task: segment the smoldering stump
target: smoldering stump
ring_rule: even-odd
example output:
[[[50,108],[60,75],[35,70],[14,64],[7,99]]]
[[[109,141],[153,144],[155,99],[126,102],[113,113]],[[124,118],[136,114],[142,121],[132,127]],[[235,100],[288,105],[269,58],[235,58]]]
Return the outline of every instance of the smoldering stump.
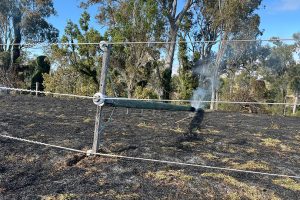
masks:
[[[195,132],[200,129],[204,118],[204,110],[202,109],[197,109],[195,112],[193,117],[189,125],[187,132],[185,132],[185,134],[177,139],[177,142],[182,143],[180,142],[188,141],[203,140],[203,137]]]
[[[195,114],[190,123],[189,126],[188,130],[187,135],[195,135],[193,136],[198,135],[195,132],[196,130],[201,128],[201,126],[204,116],[204,111],[203,109],[199,109],[197,110],[196,110]]]

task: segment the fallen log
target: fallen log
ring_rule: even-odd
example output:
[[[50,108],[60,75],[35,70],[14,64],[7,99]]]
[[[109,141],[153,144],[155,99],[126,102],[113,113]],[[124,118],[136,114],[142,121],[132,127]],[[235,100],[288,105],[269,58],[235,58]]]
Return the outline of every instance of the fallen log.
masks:
[[[164,103],[151,101],[140,100],[122,99],[114,99],[108,98],[103,95],[99,93],[98,93],[94,95],[94,99],[93,100],[96,105],[103,106],[119,107],[128,108],[156,110],[178,111],[185,111],[194,112],[197,110],[193,107],[189,106],[176,105],[168,103]]]
[[[105,106],[120,107],[128,108],[143,109],[159,110],[176,111],[187,111],[194,112],[196,109],[194,107],[188,106],[183,106],[166,103],[155,102],[151,101],[141,101],[137,100],[121,99],[106,99],[104,100],[104,104]]]

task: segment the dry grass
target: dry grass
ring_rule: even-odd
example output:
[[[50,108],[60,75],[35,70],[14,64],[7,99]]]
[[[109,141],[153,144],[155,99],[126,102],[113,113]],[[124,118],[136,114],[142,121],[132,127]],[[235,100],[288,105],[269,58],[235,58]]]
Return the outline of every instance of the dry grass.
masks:
[[[280,129],[280,125],[272,121],[269,127],[265,127],[264,129],[270,129],[279,130]]]
[[[171,127],[171,129],[167,129],[163,128],[163,130],[168,130],[178,133],[185,133],[185,131],[181,128],[177,127],[176,129],[172,129]]]
[[[281,199],[271,191],[267,193],[266,193],[264,189],[260,187],[257,187],[241,182],[230,176],[219,173],[203,173],[202,176],[206,177],[210,177],[212,178],[221,180],[225,184],[234,188],[234,190],[228,191],[225,199],[246,199],[255,200],[262,199],[260,200],[270,199],[274,200]]]
[[[104,186],[107,182],[106,180],[102,178],[103,179],[99,179],[98,182],[98,183],[100,186]],[[94,172],[93,171],[93,173],[94,173]]]
[[[228,146],[227,150],[226,148],[227,152],[232,153],[238,153],[236,152],[240,151],[240,149],[235,147],[236,146]]]
[[[93,121],[94,120],[89,117],[86,118],[82,121],[85,123],[89,123]]]
[[[262,137],[262,133],[260,132],[256,133],[253,135],[257,137]]]
[[[233,163],[234,161],[234,159],[230,158],[223,158],[221,161],[221,162],[226,163]]]
[[[245,152],[250,153],[256,153],[257,151],[258,150],[252,147],[249,148],[245,149]]]
[[[57,118],[62,119],[66,119],[67,117],[63,114],[56,116]]]
[[[281,141],[277,139],[269,138],[266,138],[262,139],[262,140],[261,144],[268,147],[275,147],[281,143]]]
[[[218,159],[218,157],[210,153],[201,153],[200,155],[201,157],[209,160],[213,160]]]
[[[140,199],[140,198],[139,194],[135,193],[118,193],[117,191],[110,189],[112,190],[110,190],[106,192],[103,191],[95,193],[91,193],[89,196],[93,198],[91,199],[110,199],[123,200],[127,200]]]
[[[270,169],[270,168],[267,163],[263,162],[250,161],[246,161],[248,162],[242,164],[233,162],[231,164],[234,168],[244,170],[260,170],[269,171]]]
[[[270,169],[269,165],[265,162],[259,162],[252,160],[248,161],[244,163],[240,163],[235,160],[231,158],[223,158],[221,161],[235,168],[235,169],[246,170],[260,170],[269,171]]]
[[[204,140],[206,141],[206,142],[210,144],[214,143],[214,139],[210,138],[208,138]]]
[[[291,152],[292,150],[293,149],[289,146],[285,144],[282,144],[282,141],[278,140],[279,139],[267,138],[263,138],[265,139],[260,139],[262,140],[261,144],[267,147],[273,147],[271,148],[278,147],[280,149],[282,150],[280,151]]]
[[[281,179],[276,179],[272,181],[275,184],[283,187],[290,190],[295,191],[300,191],[300,183],[299,183],[294,180],[290,178],[279,178]]]
[[[208,129],[203,129],[202,128],[201,133],[208,134],[214,134],[212,135],[216,134],[219,134],[220,132],[220,130],[212,129],[210,129],[206,128]]]
[[[292,148],[287,145],[281,144],[278,146],[280,147],[282,151],[291,152],[292,150]]]
[[[60,195],[50,196],[43,196],[42,195],[41,200],[72,200],[77,198],[78,197],[74,194],[58,194]]]
[[[26,128],[31,128],[35,126],[37,124],[33,123],[32,123],[27,125],[26,124]]]
[[[160,184],[167,185],[171,185],[180,187],[181,186],[185,185],[190,181],[194,178],[193,177],[186,174],[185,174],[183,170],[166,170],[168,171],[160,170],[162,171],[150,172],[146,173],[145,176],[146,178],[154,180],[157,184],[162,185]]]
[[[150,128],[155,129],[155,126],[154,125],[150,125],[144,122],[141,123],[140,122],[137,126],[141,128]]]
[[[182,142],[182,144],[181,142],[182,146],[189,148],[192,148],[197,146],[198,145],[200,144],[196,142]]]
[[[134,193],[129,193],[127,194],[117,194],[115,197],[115,199],[122,200],[128,200],[135,199],[139,199],[140,197],[138,194]]]
[[[270,126],[270,129],[276,129],[276,130],[280,129],[280,126],[277,124],[273,122],[272,122]]]

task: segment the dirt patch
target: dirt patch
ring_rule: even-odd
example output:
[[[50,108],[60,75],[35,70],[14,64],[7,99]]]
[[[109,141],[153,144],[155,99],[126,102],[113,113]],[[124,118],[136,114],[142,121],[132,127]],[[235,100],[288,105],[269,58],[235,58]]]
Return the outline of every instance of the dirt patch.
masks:
[[[75,153],[7,139],[0,137],[0,199],[57,199],[61,198],[70,199],[181,199],[264,198],[298,199],[300,195],[299,187],[300,181],[295,179],[278,179],[266,176],[249,174],[170,165],[140,161],[100,157],[88,157]],[[300,127],[299,118],[227,112],[211,112],[205,113],[201,127],[189,128],[193,118],[182,120],[191,114],[187,112],[145,111],[130,109],[127,115],[125,109],[117,108],[110,122],[106,124],[104,145],[110,152],[122,155],[217,166],[284,174],[300,175],[300,144],[299,135]],[[93,140],[94,120],[96,109],[91,100],[63,99],[49,97],[17,96],[0,96],[0,133],[13,136],[83,150],[91,149]],[[197,139],[179,140],[192,130],[197,135]],[[112,109],[105,108],[105,122],[109,119]]]

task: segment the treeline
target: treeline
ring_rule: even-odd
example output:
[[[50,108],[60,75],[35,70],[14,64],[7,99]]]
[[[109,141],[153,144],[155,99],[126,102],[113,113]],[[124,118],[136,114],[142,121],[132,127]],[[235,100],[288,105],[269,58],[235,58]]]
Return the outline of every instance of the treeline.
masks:
[[[180,1],[174,0],[126,0],[120,1],[86,0],[81,2],[82,12],[80,20],[76,22],[68,21],[63,34],[59,39],[56,29],[45,20],[55,13],[52,0],[42,1],[33,0],[23,1],[1,0],[0,17],[0,37],[2,45],[0,49],[0,63],[1,67],[0,78],[1,84],[26,87],[32,87],[38,73],[41,69],[40,64],[27,55],[23,45],[12,45],[12,43],[45,42],[59,41],[70,45],[53,45],[45,49],[44,61],[52,64],[52,71],[40,77],[46,90],[54,92],[62,92],[86,95],[92,95],[97,91],[99,83],[98,79],[100,71],[102,52],[99,45],[76,45],[76,43],[97,43],[102,40],[118,42],[160,41],[162,43],[132,44],[116,44],[112,46],[110,69],[108,75],[108,95],[136,98],[191,99],[196,88],[205,88],[209,95],[205,95],[206,100],[250,101],[277,102],[286,102],[288,95],[298,96],[300,88],[300,68],[296,61],[299,44],[299,34],[294,34],[295,42],[286,44],[274,38],[273,43],[251,42],[233,42],[238,39],[255,40],[264,34],[259,28],[260,18],[255,11],[261,6],[261,0],[193,0]],[[282,106],[272,107],[251,107],[249,110],[280,113],[285,112]],[[100,27],[106,27],[104,35],[91,26],[91,17],[96,17]],[[210,107],[215,109],[217,105],[221,109],[240,110],[244,106],[232,106],[212,103]],[[99,9],[97,16],[90,16],[86,9],[96,5]],[[208,69],[209,75],[203,73],[203,69]]]
[[[42,81],[42,73],[49,72],[50,68],[50,62],[43,56],[33,60],[26,48],[35,46],[30,43],[54,42],[58,41],[58,30],[49,23],[47,22],[47,18],[52,15],[56,14],[52,0],[38,1],[40,0],[28,0],[24,1],[14,0],[0,0],[0,77],[0,84],[8,86],[22,87],[31,86],[31,83],[37,80]]]

